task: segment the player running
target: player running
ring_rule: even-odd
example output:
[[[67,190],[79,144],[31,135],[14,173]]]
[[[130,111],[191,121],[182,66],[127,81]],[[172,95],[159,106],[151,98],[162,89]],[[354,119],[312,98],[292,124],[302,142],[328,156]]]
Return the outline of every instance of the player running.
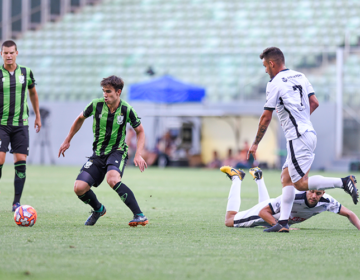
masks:
[[[275,225],[280,216],[280,210],[282,207],[282,195],[274,199],[270,199],[262,174],[262,170],[258,167],[248,170],[255,180],[258,186],[258,204],[247,210],[239,212],[241,201],[240,193],[242,181],[245,176],[244,172],[228,166],[224,166],[219,169],[226,174],[232,181],[231,189],[229,194],[225,219],[225,225],[228,227],[247,227],[264,226],[269,227]],[[296,191],[294,195],[294,201],[289,218],[290,225],[302,222],[316,215],[325,211],[332,212],[347,217],[352,224],[360,231],[360,220],[354,213],[343,206],[331,196],[327,194],[322,190],[309,190],[307,191]],[[289,232],[289,228],[285,228],[282,232]]]
[[[103,91],[103,98],[94,99],[76,119],[71,127],[70,131],[60,148],[58,157],[66,151],[70,146],[70,141],[76,133],[81,127],[86,118],[93,116],[93,131],[94,135],[93,150],[93,154],[83,166],[74,184],[74,190],[80,200],[89,205],[94,209],[84,225],[93,226],[101,216],[105,215],[106,211],[105,206],[100,203],[95,194],[91,189],[92,186],[98,187],[106,175],[106,180],[110,187],[114,189],[118,194],[123,202],[130,208],[134,215],[133,220],[129,221],[129,226],[145,225],[149,223],[146,217],[141,211],[133,193],[122,181],[121,182],[128,157],[128,147],[125,141],[126,131],[126,124],[129,122],[136,132],[137,138],[137,149],[134,160],[134,164],[143,172],[147,165],[141,155],[145,144],[145,135],[143,127],[135,111],[127,102],[123,101],[120,97],[124,84],[121,78],[114,76],[102,79],[101,84]]]
[[[300,191],[313,190],[322,190],[336,188],[342,188],[346,192],[351,195],[354,203],[357,204],[359,195],[356,186],[356,179],[353,175],[343,178],[331,178],[318,175],[307,177],[314,158],[314,151],[316,147],[317,139],[316,133],[310,120],[310,116],[319,105],[312,86],[307,79],[304,74],[286,68],[284,55],[281,50],[275,47],[271,47],[264,50],[260,57],[262,59],[265,70],[269,75],[271,79],[267,84],[266,93],[266,101],[263,114],[260,118],[259,125],[256,137],[248,153],[248,158],[251,153],[256,160],[256,152],[259,144],[266,132],[272,118],[272,114],[275,108],[287,141],[287,159],[283,166],[281,175],[282,189],[281,205],[282,205],[280,217],[278,223],[265,231],[269,232],[273,231],[278,232],[288,231],[288,221],[294,200],[295,194],[295,188]]]
[[[12,153],[14,158],[15,175],[14,184],[15,193],[12,208],[13,213],[20,205],[20,200],[23,191],[26,178],[26,161],[29,151],[29,128],[28,124],[29,110],[27,100],[27,90],[29,91],[29,95],[35,115],[34,127],[37,133],[41,130],[41,121],[39,108],[38,95],[35,86],[35,81],[33,73],[30,68],[17,64],[16,60],[18,53],[17,46],[14,41],[8,40],[3,43],[1,49],[1,55],[5,64],[1,67],[0,76],[0,179],[2,174],[2,170],[5,160],[9,145],[11,143],[11,148],[10,153]]]

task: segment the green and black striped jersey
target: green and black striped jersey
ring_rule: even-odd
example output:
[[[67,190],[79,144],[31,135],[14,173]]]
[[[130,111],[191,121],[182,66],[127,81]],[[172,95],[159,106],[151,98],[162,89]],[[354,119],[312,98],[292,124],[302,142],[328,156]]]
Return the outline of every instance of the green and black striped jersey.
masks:
[[[111,113],[103,98],[95,99],[89,104],[88,104],[83,113],[83,116],[87,118],[93,115],[93,132],[94,136],[93,149],[94,153],[99,156],[106,155],[116,150],[121,150],[127,153],[128,147],[125,141],[126,131],[126,124],[129,122],[134,129],[141,124],[140,119],[134,109],[125,101],[121,100],[119,106],[114,113]]]
[[[28,122],[29,110],[27,100],[27,89],[32,89],[35,85],[35,81],[34,76],[30,68],[21,65],[17,65],[17,67],[13,74],[9,73],[3,66],[0,69],[0,125],[21,126],[27,126]]]

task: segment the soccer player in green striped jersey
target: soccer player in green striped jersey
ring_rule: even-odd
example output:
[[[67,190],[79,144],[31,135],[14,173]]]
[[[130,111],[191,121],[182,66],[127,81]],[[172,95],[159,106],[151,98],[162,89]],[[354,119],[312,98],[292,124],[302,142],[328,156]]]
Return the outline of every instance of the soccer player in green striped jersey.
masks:
[[[5,160],[9,145],[11,143],[11,148],[10,153],[13,153],[15,172],[14,186],[15,192],[12,209],[14,212],[20,205],[20,199],[22,195],[26,177],[26,161],[29,151],[29,133],[28,120],[29,112],[27,100],[27,91],[28,89],[31,102],[36,116],[34,125],[36,132],[40,132],[41,124],[38,97],[35,87],[35,81],[33,73],[30,68],[16,64],[16,59],[18,54],[16,42],[9,40],[2,43],[1,53],[4,63],[0,70],[0,179],[2,174],[2,170]]]
[[[66,151],[70,146],[70,141],[76,133],[81,127],[86,118],[93,116],[93,132],[94,136],[93,147],[93,154],[83,166],[74,184],[74,190],[80,200],[89,205],[94,209],[84,225],[94,225],[101,216],[105,215],[106,211],[105,206],[100,203],[91,188],[99,186],[105,177],[108,184],[112,188],[117,192],[121,199],[130,209],[134,215],[133,219],[129,223],[130,226],[145,225],[149,222],[140,209],[133,193],[122,181],[124,170],[128,156],[128,147],[125,141],[126,131],[126,124],[129,123],[134,129],[137,135],[137,149],[134,160],[134,164],[139,167],[141,173],[147,168],[147,164],[141,155],[145,144],[145,135],[143,127],[137,114],[133,108],[126,102],[120,99],[120,97],[124,84],[121,78],[114,76],[102,79],[101,84],[103,91],[103,97],[98,99],[94,99],[76,119],[73,124],[68,135],[60,147],[58,157]]]

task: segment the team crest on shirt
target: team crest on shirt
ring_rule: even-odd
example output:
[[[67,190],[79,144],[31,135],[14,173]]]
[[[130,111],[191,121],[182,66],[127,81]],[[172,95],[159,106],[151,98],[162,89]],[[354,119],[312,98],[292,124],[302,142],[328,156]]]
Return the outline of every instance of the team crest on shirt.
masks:
[[[22,85],[24,83],[25,79],[23,78],[25,78],[23,74],[19,76],[19,81]]]
[[[117,117],[117,124],[120,125],[123,123],[124,116],[123,115],[123,114],[119,115]]]

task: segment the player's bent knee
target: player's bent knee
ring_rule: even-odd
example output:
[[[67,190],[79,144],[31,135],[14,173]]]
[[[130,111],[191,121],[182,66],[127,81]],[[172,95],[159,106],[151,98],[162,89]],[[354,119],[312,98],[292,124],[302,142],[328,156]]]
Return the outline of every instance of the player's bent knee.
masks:
[[[90,188],[91,187],[87,184],[89,183],[83,182],[85,181],[76,180],[74,186],[74,191],[78,196],[81,195],[82,195],[87,192]]]
[[[232,220],[228,219],[226,220],[225,221],[225,226],[228,227],[233,227],[234,226],[234,222],[232,218]]]
[[[294,183],[294,187],[299,191],[304,191],[308,190],[308,185],[307,183],[302,181],[302,180],[297,181],[299,182]]]

